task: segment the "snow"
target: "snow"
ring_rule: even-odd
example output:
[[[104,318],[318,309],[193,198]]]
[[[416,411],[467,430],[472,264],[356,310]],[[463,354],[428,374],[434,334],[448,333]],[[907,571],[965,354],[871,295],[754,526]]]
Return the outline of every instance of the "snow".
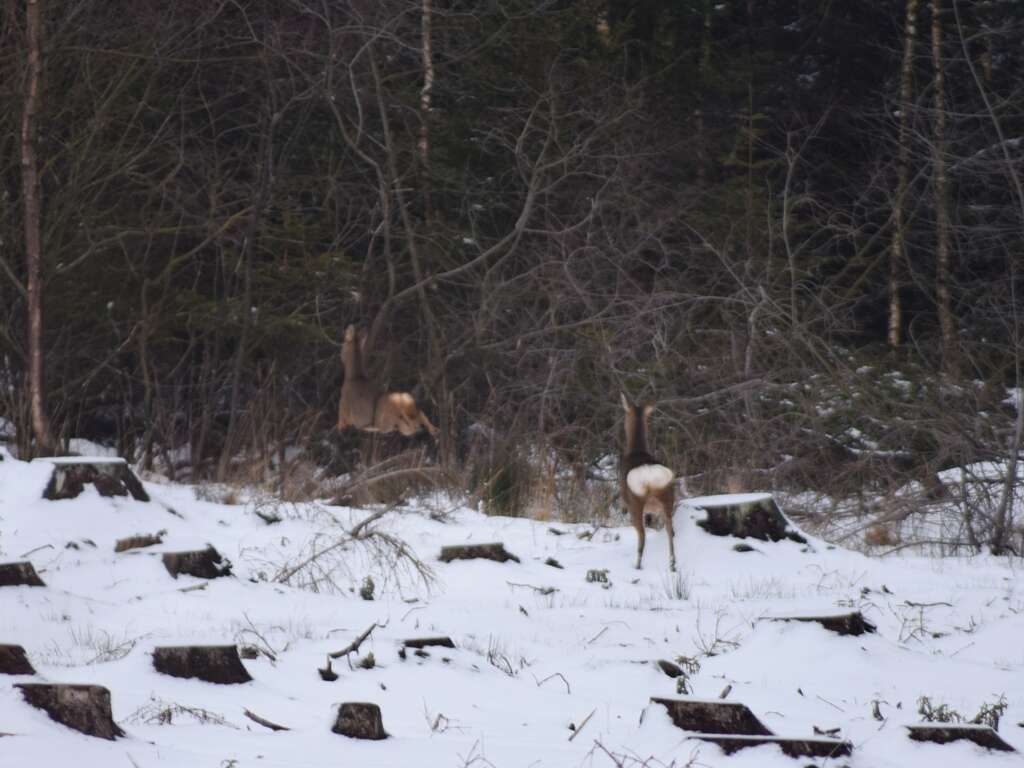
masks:
[[[922,694],[971,718],[983,704],[1007,697],[999,735],[1021,751],[1024,746],[1024,593],[1020,562],[986,556],[938,559],[903,555],[875,560],[807,536],[809,544],[751,542],[756,552],[734,553],[735,539],[709,535],[695,525],[701,506],[757,500],[767,494],[709,497],[678,505],[675,516],[681,574],[669,574],[664,531],[650,531],[644,570],[634,571],[635,534],[624,518],[619,528],[556,524],[520,518],[489,517],[428,498],[387,513],[372,526],[401,540],[429,566],[434,578],[426,583],[411,570],[384,564],[365,544],[324,557],[324,573],[283,584],[272,581],[283,567],[336,541],[338,534],[374,512],[323,505],[280,505],[281,523],[266,526],[248,507],[198,500],[191,486],[146,482],[153,503],[99,496],[90,485],[76,500],[44,501],[41,496],[52,468],[7,457],[0,464],[0,562],[30,559],[48,587],[0,587],[0,643],[22,644],[39,674],[35,680],[101,684],[111,689],[114,718],[128,734],[114,743],[80,735],[25,704],[12,683],[34,679],[22,676],[0,679],[0,733],[0,766],[210,766],[305,768],[336,766],[607,766],[674,765],[761,767],[838,763],[791,759],[769,744],[729,755],[677,728],[651,697],[676,697],[676,684],[652,663],[688,655],[701,665],[689,680],[692,697],[713,701],[729,685],[728,701],[744,702],[777,735],[811,738],[814,728],[839,728],[855,751],[837,764],[878,768],[903,766],[1020,765],[1020,755],[992,753],[965,741],[942,745],[912,742],[903,726],[918,723],[917,700]],[[244,663],[254,682],[230,686],[166,677],[153,671],[149,654],[156,645],[248,643],[274,652]],[[234,576],[212,580],[168,576],[158,554],[202,547],[210,543],[234,563]],[[379,703],[390,739],[360,742],[330,732],[338,705],[347,700]],[[859,609],[879,631],[857,637],[838,636],[813,623],[759,621],[764,617],[835,614]],[[501,541],[523,562],[437,561],[442,545]],[[375,621],[380,625],[358,651],[377,660],[373,669],[351,669],[342,658],[334,661],[335,683],[318,678],[328,652],[345,647]],[[429,658],[397,656],[403,638],[450,635],[457,649],[428,648]],[[225,723],[204,722],[181,710],[169,725],[150,722],[149,713],[175,704],[215,714]],[[116,539],[165,530],[162,545],[114,554]],[[243,717],[243,707],[293,730],[273,733]],[[376,583],[376,600],[362,600],[357,591],[367,575]],[[609,584],[585,582],[590,569],[608,569]],[[592,717],[572,741],[570,727]],[[874,700],[885,720],[871,717]]]

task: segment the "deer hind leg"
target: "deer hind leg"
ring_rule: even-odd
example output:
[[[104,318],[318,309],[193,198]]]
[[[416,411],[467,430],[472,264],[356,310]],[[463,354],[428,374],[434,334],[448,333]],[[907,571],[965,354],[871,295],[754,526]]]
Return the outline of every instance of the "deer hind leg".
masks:
[[[418,411],[418,421],[420,425],[427,430],[430,435],[436,439],[438,434],[438,430],[430,421],[422,411]]]
[[[673,523],[674,501],[674,493],[670,487],[660,500],[661,501],[669,547],[669,567],[672,572],[676,572],[676,559],[674,545],[674,532]]]
[[[645,539],[646,535],[643,516],[644,502],[642,498],[633,497],[626,502],[632,523],[637,533],[637,554],[635,568],[639,570],[642,566],[642,559],[645,546]]]

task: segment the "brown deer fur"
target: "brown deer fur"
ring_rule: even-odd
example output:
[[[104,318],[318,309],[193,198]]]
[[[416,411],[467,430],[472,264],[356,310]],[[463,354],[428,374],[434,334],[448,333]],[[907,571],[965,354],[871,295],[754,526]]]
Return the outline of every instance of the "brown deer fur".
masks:
[[[620,460],[620,485],[622,498],[638,537],[636,568],[640,570],[645,544],[644,509],[652,500],[660,507],[664,520],[669,546],[669,565],[671,572],[676,570],[674,544],[673,515],[675,498],[674,473],[650,454],[647,442],[649,418],[654,406],[647,404],[632,404],[623,393],[622,404],[626,414],[625,419],[626,446]]]
[[[341,355],[345,373],[340,396],[337,430],[341,430],[347,427],[354,427],[363,431],[386,433],[397,431],[406,436],[414,435],[422,426],[436,439],[437,429],[419,409],[412,395],[406,392],[380,392],[367,375],[364,360],[366,337],[365,331],[357,332],[353,324],[346,328]]]

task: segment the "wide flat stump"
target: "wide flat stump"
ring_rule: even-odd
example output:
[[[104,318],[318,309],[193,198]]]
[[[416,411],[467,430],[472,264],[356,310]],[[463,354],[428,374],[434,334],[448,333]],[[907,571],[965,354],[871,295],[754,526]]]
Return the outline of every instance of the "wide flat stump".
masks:
[[[776,736],[755,736],[715,734],[702,734],[692,737],[717,744],[728,756],[742,749],[767,744],[775,744],[789,757],[832,757],[847,756],[852,753],[852,743],[843,740],[824,738],[792,738]]]
[[[9,644],[0,644],[0,674],[15,675],[34,675],[35,671],[28,659],[23,647],[19,645]]]
[[[231,575],[232,564],[220,555],[214,547],[211,545],[201,550],[166,553],[162,556],[163,563],[170,574],[176,578],[181,574],[186,574],[201,578],[211,579]]]
[[[48,684],[27,683],[15,685],[21,690],[26,703],[43,710],[55,721],[87,735],[112,740],[125,734],[113,721],[111,711],[111,699],[109,690],[103,686],[91,685]]]
[[[379,740],[387,738],[382,722],[381,710],[378,705],[371,703],[350,702],[340,704],[336,721],[331,730],[335,733],[353,738],[372,740]]]
[[[418,638],[403,640],[403,647],[407,648],[420,649],[430,646],[434,646],[450,648],[454,649],[456,646],[449,636],[440,636],[438,637]]]
[[[46,586],[36,572],[33,565],[27,561],[8,563],[0,563],[0,587],[11,586],[25,586],[42,587]]]
[[[865,619],[861,613],[858,611],[844,614],[817,616],[768,617],[764,620],[786,622],[794,621],[818,623],[826,629],[840,635],[859,636],[863,634],[876,632],[876,626]]]
[[[502,543],[488,543],[484,544],[455,545],[442,547],[439,559],[447,564],[454,560],[487,559],[501,563],[511,560],[519,563],[520,559],[507,551]]]
[[[114,549],[115,553],[157,545],[163,542],[162,533],[155,534],[139,534],[116,541]]]
[[[208,682],[220,684],[236,684],[250,682],[252,678],[242,664],[236,646],[232,645],[222,646],[179,646],[155,647],[153,653],[153,666],[160,673],[181,678],[197,678]]]
[[[54,500],[75,498],[82,493],[86,485],[92,484],[100,495],[106,497],[119,497],[130,496],[139,501],[147,502],[151,500],[142,484],[123,458],[97,457],[45,457],[32,460],[33,463],[42,462],[53,464],[53,473],[43,493],[43,498]]]
[[[739,702],[719,700],[652,698],[651,702],[665,706],[675,726],[688,731],[724,735],[755,735],[772,736],[772,732],[751,712],[747,706]]]
[[[928,723],[907,726],[910,738],[916,741],[945,744],[960,740],[967,740],[986,748],[994,750],[1013,752],[1017,750],[1001,738],[998,733],[989,726],[970,724]]]
[[[731,495],[700,497],[687,500],[685,505],[703,510],[707,518],[696,523],[710,534],[720,536],[734,536],[738,538],[751,538],[772,542],[788,539],[802,544],[807,541],[784,515],[771,494],[736,494]]]

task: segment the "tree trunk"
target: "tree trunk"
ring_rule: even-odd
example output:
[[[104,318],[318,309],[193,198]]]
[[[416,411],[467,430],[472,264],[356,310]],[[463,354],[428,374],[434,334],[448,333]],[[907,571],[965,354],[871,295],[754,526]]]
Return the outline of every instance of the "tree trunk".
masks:
[[[890,346],[895,348],[902,344],[902,306],[900,290],[904,279],[906,257],[905,244],[904,201],[909,184],[909,113],[911,108],[914,43],[916,35],[916,21],[918,0],[907,0],[906,7],[903,51],[900,82],[898,150],[898,176],[893,223],[893,233],[890,249],[888,327],[887,339]]]
[[[44,367],[42,298],[43,298],[40,185],[35,144],[35,125],[39,102],[42,73],[42,38],[40,5],[43,0],[26,0],[26,35],[28,66],[24,107],[21,124],[21,156],[24,210],[25,251],[27,278],[28,332],[28,380],[31,420],[38,453],[51,453],[56,446],[44,401]]]
[[[933,90],[934,106],[934,157],[936,225],[936,291],[937,309],[942,341],[942,366],[947,373],[954,373],[957,367],[957,348],[956,327],[952,308],[951,285],[951,245],[948,197],[948,182],[945,158],[946,148],[946,121],[944,64],[942,56],[942,28],[940,15],[942,0],[931,0],[932,25],[931,30],[932,58],[934,78]]]

